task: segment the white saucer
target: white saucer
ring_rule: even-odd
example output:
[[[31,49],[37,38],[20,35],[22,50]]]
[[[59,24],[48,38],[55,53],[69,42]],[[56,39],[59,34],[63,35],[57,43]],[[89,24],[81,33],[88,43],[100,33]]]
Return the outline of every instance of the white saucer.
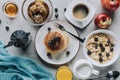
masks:
[[[96,11],[94,7],[86,0],[73,0],[69,6],[67,7],[67,11],[65,12],[65,16],[67,20],[75,26],[79,28],[84,28],[85,27],[90,23],[94,16]],[[89,19],[82,22],[79,22],[75,20],[72,18],[72,14],[71,10],[72,8],[75,4],[79,4],[77,3],[85,3],[87,6],[88,4],[88,6],[90,9],[90,14],[88,18]]]
[[[49,22],[41,27],[37,33],[36,35],[35,42],[35,47],[37,51],[38,54],[41,58],[42,59],[46,62],[50,64],[57,65],[65,64],[66,63],[73,59],[78,52],[80,46],[79,42],[80,43],[79,41],[70,35],[68,33],[69,39],[69,44],[67,48],[67,49],[60,53],[57,53],[53,55],[51,53],[52,57],[53,58],[49,58],[47,55],[47,53],[44,43],[44,39],[45,35],[49,32],[48,31],[49,26],[51,29],[55,29],[56,27],[54,26],[55,22],[60,24],[64,26],[64,27],[67,31],[71,32],[77,36],[78,36],[78,34],[76,30],[75,31],[74,27],[67,23],[63,21],[52,21],[50,22]],[[71,53],[68,55],[66,55],[67,50],[68,51]]]

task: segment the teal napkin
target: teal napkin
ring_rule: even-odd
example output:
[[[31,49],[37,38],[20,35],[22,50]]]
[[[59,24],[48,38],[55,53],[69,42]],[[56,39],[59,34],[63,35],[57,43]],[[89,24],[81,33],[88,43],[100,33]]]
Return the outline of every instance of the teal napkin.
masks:
[[[8,54],[8,52],[2,47],[4,46],[0,40],[0,80],[55,80],[51,73],[49,72],[39,65],[30,59],[24,57],[16,56],[12,56]]]

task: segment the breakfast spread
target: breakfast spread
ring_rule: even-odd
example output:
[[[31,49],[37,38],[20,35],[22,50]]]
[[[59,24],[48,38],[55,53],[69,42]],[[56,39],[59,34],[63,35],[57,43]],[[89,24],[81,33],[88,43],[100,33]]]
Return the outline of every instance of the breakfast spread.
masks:
[[[38,24],[44,22],[47,17],[48,17],[49,13],[49,8],[47,4],[43,1],[36,1],[32,3],[31,3],[28,8],[28,14],[31,19],[36,23]]]
[[[69,65],[68,61],[69,62],[74,58],[79,51],[81,47],[79,43],[80,39],[76,29],[71,25],[72,27],[68,26],[63,22],[65,21],[55,20],[62,16],[60,15],[59,17],[59,12],[60,12],[57,7],[53,10],[53,4],[52,6],[51,1],[41,0],[25,0],[23,3],[22,8],[22,12],[23,18],[36,26],[42,26],[36,35],[35,42],[35,46],[36,50],[43,61],[44,61],[50,64],[59,66],[68,63],[68,67]],[[84,46],[83,44],[84,56],[85,56],[87,60],[83,61],[85,60],[76,61],[74,66],[72,64],[73,70],[71,70],[66,66],[62,66],[56,70],[56,75],[53,76],[58,80],[73,80],[73,77],[80,79],[88,79],[92,77],[92,75],[100,76],[98,71],[94,69],[94,66],[103,68],[112,64],[118,59],[120,53],[119,48],[119,40],[116,36],[109,33],[109,30],[105,32],[104,30],[100,30],[102,31],[98,33],[97,31],[89,37],[86,37],[85,41],[84,39],[83,41]],[[81,0],[79,3],[79,0],[74,0],[68,8],[64,7],[63,11],[65,14],[66,19],[74,25],[79,28],[83,28],[89,25],[95,14],[95,10],[93,6],[86,0]],[[16,47],[23,49],[27,47],[30,43],[30,33],[25,33],[24,31],[20,30],[16,30],[16,31],[12,33],[11,40],[4,48],[14,45]],[[108,13],[99,13],[94,20],[95,26],[97,26],[100,28],[104,29],[111,25],[112,21],[110,20],[115,16],[111,16],[112,14],[108,15]],[[19,8],[16,4],[12,3],[8,3],[4,5],[4,11],[7,16],[11,17],[15,17],[18,13],[18,8]],[[116,0],[111,0],[112,2],[117,1],[117,5],[119,3],[115,9],[113,9],[113,7],[109,8],[104,5],[109,4],[107,3],[102,3],[105,1],[110,1],[108,0],[101,0],[102,2],[101,3],[103,7],[107,10],[112,13],[116,11],[119,7],[120,6],[120,2]],[[116,72],[116,73],[113,71],[116,76],[111,76],[111,72],[104,77],[111,79],[112,77],[116,79],[120,73]],[[56,22],[60,22],[58,23],[61,24],[66,25],[60,29],[56,28],[56,26],[51,26],[51,25]],[[11,27],[9,31],[9,26],[7,25],[5,30],[9,32],[12,28]],[[6,20],[6,24],[9,24],[11,19],[7,21]],[[78,59],[82,56],[81,55],[76,58]],[[51,18],[55,19],[53,22]],[[69,35],[71,34],[75,35],[73,36]],[[54,14],[54,17],[51,15]],[[0,19],[0,23],[1,25],[1,21]],[[63,30],[64,28],[65,26],[65,30]],[[58,27],[61,27],[59,26],[61,25],[57,26]],[[53,12],[51,11],[54,10]],[[104,31],[103,33],[101,32]],[[68,35],[66,34],[69,33]]]
[[[16,4],[12,3],[7,3],[5,6],[5,11],[7,15],[11,17],[12,15],[12,17],[16,16],[18,12],[18,8]]]
[[[69,41],[69,39],[68,35],[64,32],[58,29],[53,29],[55,30],[50,30],[52,31],[48,32],[44,39],[44,43],[47,51],[48,52],[52,54],[54,54],[62,51],[66,49],[68,45]]]
[[[113,38],[108,35],[103,33],[96,33],[98,34],[94,34],[88,39],[86,47],[88,49],[87,53],[91,58],[100,63],[105,63],[109,61],[113,58],[114,52],[114,46],[115,44],[113,39],[111,39]]]

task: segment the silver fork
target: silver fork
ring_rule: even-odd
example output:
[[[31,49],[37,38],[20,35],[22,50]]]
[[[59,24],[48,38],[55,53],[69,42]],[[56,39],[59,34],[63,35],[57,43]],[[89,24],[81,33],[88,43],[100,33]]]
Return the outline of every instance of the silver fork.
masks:
[[[60,30],[65,31],[77,39],[81,42],[83,43],[85,39],[83,39],[73,34],[65,29],[61,24],[57,23],[54,23],[58,26],[55,27],[58,27]]]

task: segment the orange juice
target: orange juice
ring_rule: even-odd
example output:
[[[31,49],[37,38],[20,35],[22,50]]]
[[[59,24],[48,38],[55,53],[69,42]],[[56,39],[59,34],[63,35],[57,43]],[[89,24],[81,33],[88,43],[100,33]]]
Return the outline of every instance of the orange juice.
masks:
[[[72,80],[73,75],[70,69],[66,66],[63,66],[59,68],[56,73],[56,80]]]

